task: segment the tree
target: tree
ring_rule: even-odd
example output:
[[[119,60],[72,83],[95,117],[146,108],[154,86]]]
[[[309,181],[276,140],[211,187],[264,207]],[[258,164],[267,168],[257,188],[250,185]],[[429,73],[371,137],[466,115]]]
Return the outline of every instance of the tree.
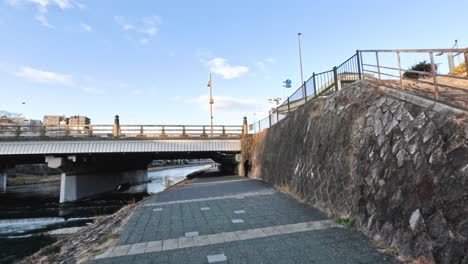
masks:
[[[7,118],[17,118],[22,117],[22,114],[20,113],[14,113],[3,110],[0,110],[0,117]]]

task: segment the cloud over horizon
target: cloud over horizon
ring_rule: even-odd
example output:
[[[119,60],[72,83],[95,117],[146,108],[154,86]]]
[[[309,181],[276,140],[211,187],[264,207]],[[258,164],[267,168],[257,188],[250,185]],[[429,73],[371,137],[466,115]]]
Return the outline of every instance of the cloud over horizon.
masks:
[[[226,59],[218,57],[208,60],[207,64],[210,68],[210,71],[216,74],[222,75],[224,79],[231,79],[240,77],[243,74],[248,72],[249,68],[245,66],[235,66],[228,64]]]
[[[73,84],[73,79],[71,75],[64,74],[50,71],[46,71],[33,68],[29,67],[22,67],[20,70],[14,73],[16,76],[32,82],[45,84],[62,85],[69,86]]]

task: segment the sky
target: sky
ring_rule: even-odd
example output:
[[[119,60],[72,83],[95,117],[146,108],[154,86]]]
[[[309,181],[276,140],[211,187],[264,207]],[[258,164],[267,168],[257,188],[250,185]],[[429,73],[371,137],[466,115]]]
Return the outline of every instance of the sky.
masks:
[[[117,113],[122,124],[210,124],[207,83],[211,71],[214,100],[214,124],[241,124],[243,115],[251,119],[265,116],[269,107],[268,98],[285,97],[294,91],[281,87],[284,79],[291,79],[294,89],[300,85],[300,74],[297,33],[301,32],[303,70],[305,79],[314,73],[330,69],[353,55],[357,49],[451,48],[456,38],[460,47],[468,47],[468,29],[466,25],[467,0],[452,1],[412,0],[377,1],[357,0],[352,1],[248,0],[225,1],[215,0],[182,1],[56,0],[0,0],[0,110],[18,113],[33,119],[41,119],[45,115],[86,115],[95,124],[110,124]]]

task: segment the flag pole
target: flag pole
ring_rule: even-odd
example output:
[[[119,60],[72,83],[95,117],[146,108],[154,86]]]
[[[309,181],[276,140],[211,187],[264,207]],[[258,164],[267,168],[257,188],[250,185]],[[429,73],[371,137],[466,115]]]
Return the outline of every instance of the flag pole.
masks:
[[[213,137],[213,107],[214,101],[212,95],[212,83],[211,72],[210,74],[209,84],[210,92],[210,102],[209,100],[210,106],[210,125],[211,137]]]

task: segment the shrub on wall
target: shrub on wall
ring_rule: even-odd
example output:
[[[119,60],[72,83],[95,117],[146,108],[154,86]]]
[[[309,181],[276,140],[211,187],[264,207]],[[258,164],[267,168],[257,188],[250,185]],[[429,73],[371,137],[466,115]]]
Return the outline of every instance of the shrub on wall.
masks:
[[[414,72],[410,72],[413,71],[415,71],[431,73],[432,72],[431,65],[432,64],[425,62],[427,61],[422,61],[410,67],[410,71],[406,71],[403,75],[403,77],[411,79],[418,79],[426,77],[427,75],[420,73]],[[436,70],[437,72],[437,65],[435,65]]]
[[[460,64],[456,67],[451,70],[449,74],[450,75],[467,75],[465,63],[462,63]]]

